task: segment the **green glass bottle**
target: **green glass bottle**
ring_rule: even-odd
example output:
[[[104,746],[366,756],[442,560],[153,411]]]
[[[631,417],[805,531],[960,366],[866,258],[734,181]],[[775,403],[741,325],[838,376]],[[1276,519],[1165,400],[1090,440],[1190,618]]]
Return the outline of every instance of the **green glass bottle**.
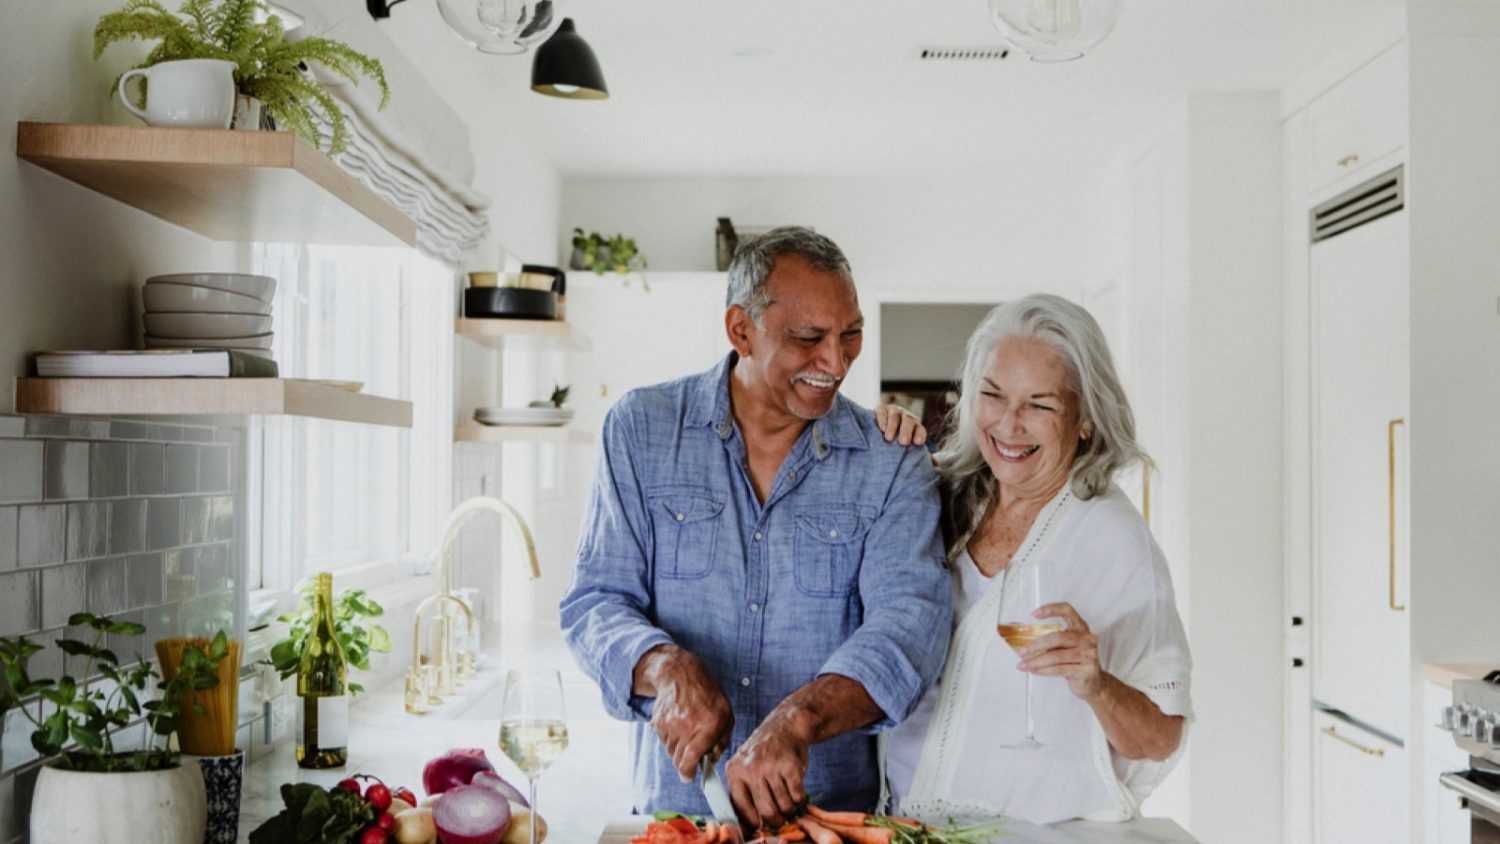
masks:
[[[347,762],[348,724],[348,698],[346,680],[346,660],[335,633],[331,573],[321,573],[317,575],[315,594],[315,620],[305,640],[297,677],[297,692],[299,699],[296,753],[298,765],[304,768],[330,768],[343,766]]]

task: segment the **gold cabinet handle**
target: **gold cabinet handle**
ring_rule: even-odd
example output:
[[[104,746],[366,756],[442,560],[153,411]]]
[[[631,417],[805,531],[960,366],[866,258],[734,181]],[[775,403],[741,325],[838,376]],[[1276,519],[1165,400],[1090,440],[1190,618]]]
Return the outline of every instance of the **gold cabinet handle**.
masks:
[[[1151,472],[1149,466],[1142,468],[1142,513],[1144,521],[1149,528],[1151,521]]]
[[[1388,535],[1389,539],[1388,566],[1389,585],[1388,590],[1388,605],[1390,610],[1399,612],[1407,610],[1405,604],[1396,604],[1397,578],[1396,569],[1397,547],[1396,519],[1397,515],[1396,486],[1396,428],[1406,424],[1404,419],[1398,418],[1388,421]]]
[[[1320,731],[1334,739],[1354,748],[1367,755],[1379,758],[1385,755],[1385,749],[1367,747],[1345,736],[1338,734],[1334,726],[1327,726]]]

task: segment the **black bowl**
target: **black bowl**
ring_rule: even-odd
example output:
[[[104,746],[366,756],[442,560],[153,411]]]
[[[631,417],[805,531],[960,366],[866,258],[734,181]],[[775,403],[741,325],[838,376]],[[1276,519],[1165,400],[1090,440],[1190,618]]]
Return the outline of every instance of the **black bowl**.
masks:
[[[557,313],[557,294],[550,290],[539,290],[509,287],[477,288],[470,287],[465,290],[465,316],[472,318],[498,318],[555,320]]]

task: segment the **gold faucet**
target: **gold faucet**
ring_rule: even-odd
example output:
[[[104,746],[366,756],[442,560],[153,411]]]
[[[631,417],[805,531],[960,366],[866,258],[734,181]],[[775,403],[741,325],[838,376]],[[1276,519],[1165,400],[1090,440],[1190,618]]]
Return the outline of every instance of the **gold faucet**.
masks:
[[[424,714],[465,683],[475,670],[474,655],[470,647],[457,648],[454,641],[454,620],[461,613],[465,620],[464,641],[471,643],[480,640],[480,628],[471,606],[452,590],[451,551],[461,526],[470,517],[482,511],[493,512],[511,520],[519,530],[523,539],[532,580],[540,578],[540,568],[533,537],[527,523],[511,505],[499,499],[481,496],[462,502],[449,516],[434,562],[438,578],[439,592],[421,601],[414,614],[413,652],[412,663],[406,676],[405,708],[408,713]],[[439,606],[430,658],[423,653],[423,623],[429,607]]]

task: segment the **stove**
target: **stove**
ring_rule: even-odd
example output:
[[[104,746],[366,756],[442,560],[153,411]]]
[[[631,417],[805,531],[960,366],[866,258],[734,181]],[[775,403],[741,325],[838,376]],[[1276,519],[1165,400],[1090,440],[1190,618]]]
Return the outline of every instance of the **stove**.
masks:
[[[1442,711],[1440,727],[1450,732],[1456,744],[1470,755],[1470,766],[1468,770],[1442,774],[1439,780],[1442,786],[1458,793],[1470,814],[1471,828],[1470,844],[1500,844],[1500,669],[1479,680],[1456,680],[1452,686],[1453,703]]]

